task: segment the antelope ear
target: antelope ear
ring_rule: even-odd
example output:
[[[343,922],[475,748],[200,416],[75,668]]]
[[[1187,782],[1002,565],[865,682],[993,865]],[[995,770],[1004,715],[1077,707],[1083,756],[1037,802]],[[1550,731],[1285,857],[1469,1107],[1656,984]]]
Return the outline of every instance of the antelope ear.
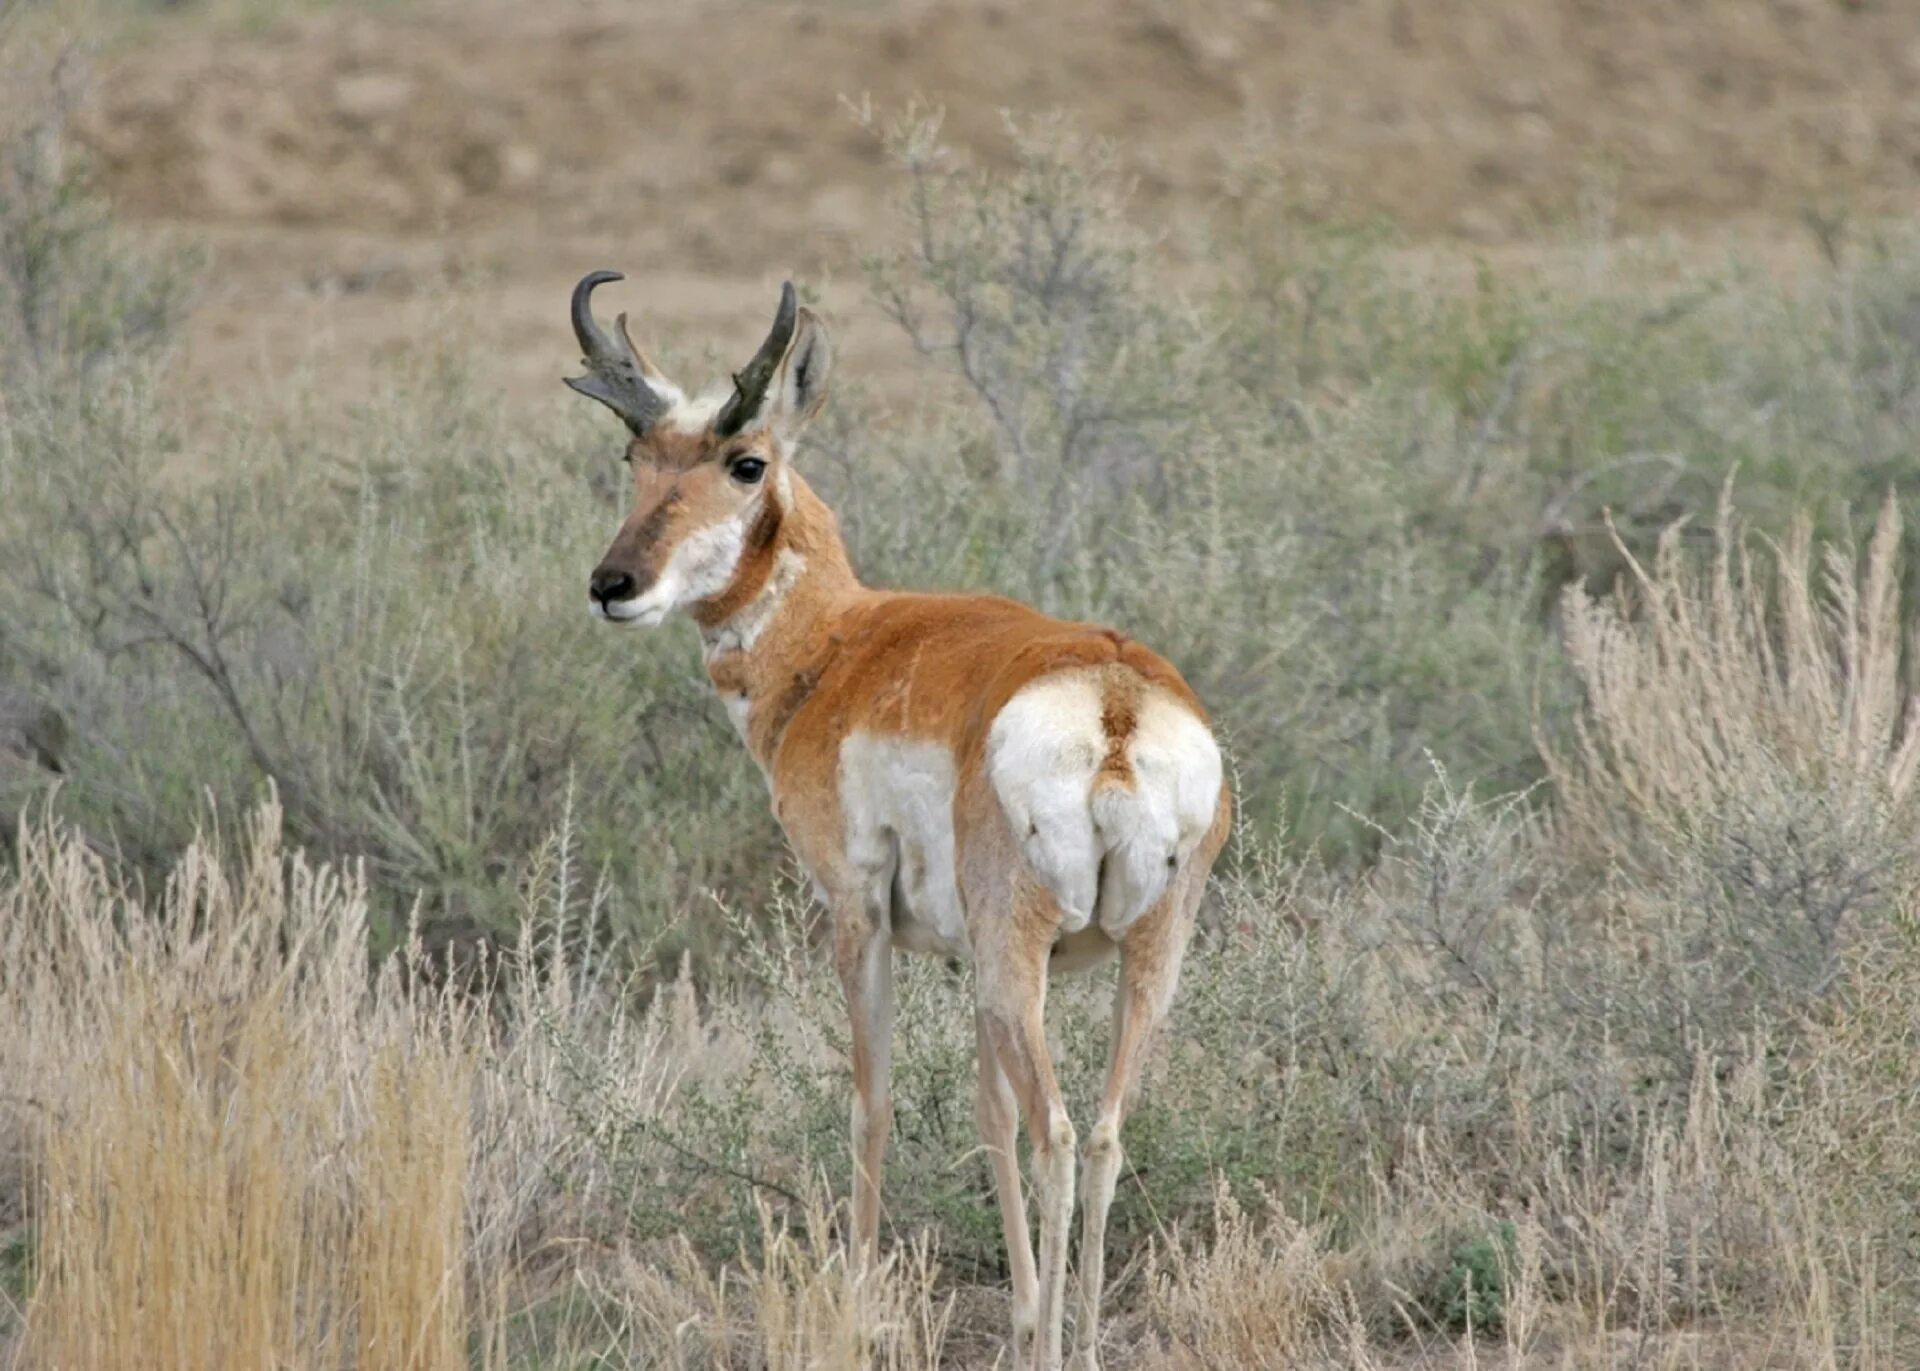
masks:
[[[825,402],[832,363],[832,346],[826,327],[811,310],[803,308],[799,310],[794,336],[781,362],[765,418],[785,444],[795,440]]]

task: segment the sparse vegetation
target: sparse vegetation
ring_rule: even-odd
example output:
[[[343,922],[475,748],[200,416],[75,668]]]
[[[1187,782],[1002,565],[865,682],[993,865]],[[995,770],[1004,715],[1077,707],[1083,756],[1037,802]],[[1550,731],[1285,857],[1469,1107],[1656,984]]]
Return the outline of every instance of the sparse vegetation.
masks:
[[[1862,246],[1796,294],[1735,270],[1672,279],[1593,243],[1610,268],[1576,289],[1500,280],[1449,297],[1399,278],[1385,233],[1326,227],[1256,178],[1209,232],[1205,281],[1169,294],[1100,147],[1050,123],[1016,129],[1014,169],[988,177],[951,162],[928,123],[885,134],[903,169],[904,229],[871,265],[875,296],[954,384],[884,430],[842,396],[808,457],[872,579],[991,587],[1128,628],[1182,664],[1232,739],[1244,815],[1137,1116],[1113,1220],[1115,1341],[1138,1367],[1462,1365],[1502,1350],[1516,1364],[1834,1367],[1906,1365],[1920,1340],[1920,881],[1912,844],[1917,742],[1901,510],[1920,418],[1911,242]],[[845,1065],[839,996],[763,802],[678,632],[612,646],[573,604],[618,490],[603,433],[571,405],[511,413],[471,385],[443,339],[346,413],[298,395],[188,426],[169,401],[166,341],[186,299],[180,271],[116,235],[42,123],[15,130],[0,183],[0,694],[66,721],[57,754],[0,732],[0,811],[24,816],[0,889],[0,1362],[28,1366],[991,1366],[1004,1320],[1000,1243],[973,1126],[966,973],[921,960],[903,966],[886,1265],[851,1277],[829,1195],[845,1194]],[[1104,976],[1052,997],[1064,1075],[1086,1089],[1105,1050]]]

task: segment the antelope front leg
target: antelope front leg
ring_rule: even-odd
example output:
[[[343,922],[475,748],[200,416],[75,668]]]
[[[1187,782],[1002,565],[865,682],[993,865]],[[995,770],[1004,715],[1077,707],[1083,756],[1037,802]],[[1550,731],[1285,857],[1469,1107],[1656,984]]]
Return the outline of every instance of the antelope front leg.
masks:
[[[854,1092],[850,1117],[853,1170],[852,1218],[855,1265],[862,1265],[877,1258],[882,1171],[893,1115],[890,1093],[890,1067],[894,1004],[891,946],[888,923],[863,907],[852,917],[836,918],[835,960],[849,1009]]]

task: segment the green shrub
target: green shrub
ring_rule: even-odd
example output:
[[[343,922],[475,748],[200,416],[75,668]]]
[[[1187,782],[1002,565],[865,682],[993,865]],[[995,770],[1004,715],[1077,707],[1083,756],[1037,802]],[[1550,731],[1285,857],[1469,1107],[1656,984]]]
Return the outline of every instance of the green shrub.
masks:
[[[1452,1260],[1436,1292],[1438,1316],[1446,1326],[1457,1331],[1498,1332],[1504,1324],[1506,1283],[1517,1258],[1517,1230],[1511,1222],[1504,1222],[1487,1234],[1461,1243],[1453,1249]]]

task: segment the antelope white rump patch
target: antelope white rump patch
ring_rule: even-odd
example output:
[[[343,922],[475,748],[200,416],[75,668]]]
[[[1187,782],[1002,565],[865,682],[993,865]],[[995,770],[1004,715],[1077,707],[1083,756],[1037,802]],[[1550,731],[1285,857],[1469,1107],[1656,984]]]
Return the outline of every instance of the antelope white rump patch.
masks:
[[[1150,691],[1142,701],[1132,738],[1126,750],[1136,783],[1130,787],[1106,787],[1094,796],[1092,810],[1104,852],[1098,917],[1102,929],[1115,939],[1161,897],[1174,871],[1185,863],[1213,823],[1223,777],[1222,756],[1210,731],[1186,705],[1164,694]]]
[[[1091,783],[1105,753],[1099,677],[1090,670],[1075,670],[1041,677],[1016,692],[994,719],[989,732],[987,765],[990,781],[1033,873],[1052,891],[1062,910],[1061,932],[1069,934],[1085,928],[1095,912],[1100,861],[1091,806]]]
[[[990,727],[987,762],[990,780],[1030,866],[1062,907],[1061,935],[1077,933],[1097,917],[1102,930],[1114,939],[1160,898],[1173,871],[1185,860],[1212,824],[1222,778],[1221,754],[1209,730],[1182,702],[1155,690],[1143,693],[1126,751],[1132,781],[1093,786],[1109,744],[1102,725],[1102,679],[1095,670],[1072,670],[1040,678],[1014,694]]]

